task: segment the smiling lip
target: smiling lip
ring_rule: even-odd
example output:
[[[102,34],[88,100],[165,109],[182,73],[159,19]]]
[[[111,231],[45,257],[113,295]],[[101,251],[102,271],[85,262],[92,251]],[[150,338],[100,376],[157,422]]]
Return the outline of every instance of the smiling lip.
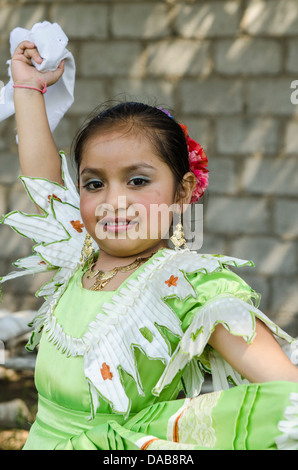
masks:
[[[135,226],[137,222],[129,220],[125,218],[105,218],[100,221],[100,224],[104,225],[104,229],[109,232],[122,232],[130,229]]]

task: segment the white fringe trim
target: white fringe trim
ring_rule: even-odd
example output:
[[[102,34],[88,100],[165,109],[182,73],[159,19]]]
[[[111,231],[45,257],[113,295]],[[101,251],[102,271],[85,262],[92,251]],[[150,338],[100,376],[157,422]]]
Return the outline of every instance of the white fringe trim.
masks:
[[[192,360],[200,360],[200,356],[208,343],[209,339],[217,324],[221,323],[231,334],[242,337],[248,344],[253,341],[255,334],[256,320],[257,318],[267,325],[274,335],[278,336],[282,340],[290,342],[295,341],[290,336],[275,324],[257,308],[238,298],[227,294],[223,294],[205,303],[198,311],[192,322],[184,334],[176,350],[154,389],[153,393],[159,395],[165,386],[171,383],[173,379],[177,374],[179,370],[183,370]],[[209,357],[213,382],[214,390],[229,389],[229,378],[237,385],[249,382],[242,379],[240,375],[225,361],[213,350]],[[188,382],[192,388],[186,390],[187,397],[193,397],[201,386],[202,378],[193,374],[193,369],[187,368],[183,376],[184,383]]]

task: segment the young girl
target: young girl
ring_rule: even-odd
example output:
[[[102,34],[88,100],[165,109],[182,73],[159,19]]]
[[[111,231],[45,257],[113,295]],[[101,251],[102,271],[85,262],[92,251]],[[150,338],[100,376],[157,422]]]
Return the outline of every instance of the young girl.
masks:
[[[229,266],[243,266],[251,263],[224,256],[199,254],[184,247],[182,225],[176,223],[172,211],[164,212],[165,227],[161,222],[158,208],[165,207],[183,208],[200,197],[207,185],[207,159],[201,147],[189,138],[185,126],[181,126],[165,111],[139,103],[124,103],[104,111],[92,118],[76,138],[74,150],[78,173],[78,193],[68,173],[64,155],[58,153],[48,125],[43,96],[47,86],[54,84],[63,75],[63,62],[56,71],[40,73],[32,66],[31,59],[38,63],[42,61],[34,44],[26,41],[18,45],[11,62],[21,169],[25,188],[41,212],[35,216],[12,212],[2,220],[36,242],[33,255],[16,263],[30,273],[58,269],[53,279],[38,292],[47,299],[35,318],[29,350],[40,344],[36,366],[36,385],[39,395],[38,412],[24,449],[265,449],[298,448],[297,427],[298,371],[273,336],[290,343],[294,341],[253,305],[258,296],[241,278],[229,270]],[[215,392],[199,395],[206,371],[212,374]],[[174,218],[173,250],[169,248],[165,236]],[[175,399],[182,389],[188,398]],[[2,280],[20,275],[15,273]]]

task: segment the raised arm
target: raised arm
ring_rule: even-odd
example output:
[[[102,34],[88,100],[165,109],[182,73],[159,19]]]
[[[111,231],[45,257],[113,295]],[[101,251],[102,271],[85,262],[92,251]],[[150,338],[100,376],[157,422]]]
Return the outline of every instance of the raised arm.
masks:
[[[44,98],[42,93],[33,89],[15,87],[14,90],[14,99],[18,139],[19,155],[21,171],[24,176],[41,177],[63,184],[61,177],[61,163],[58,151],[53,138],[49,125],[46,113]],[[42,60],[34,44],[28,41],[23,41],[16,49],[12,58],[11,65],[12,77],[15,85],[28,86],[42,89],[43,87],[39,80],[45,81],[48,86],[52,85],[62,76],[64,69],[63,61],[55,71],[45,72],[39,72],[32,64],[31,59],[40,64]]]

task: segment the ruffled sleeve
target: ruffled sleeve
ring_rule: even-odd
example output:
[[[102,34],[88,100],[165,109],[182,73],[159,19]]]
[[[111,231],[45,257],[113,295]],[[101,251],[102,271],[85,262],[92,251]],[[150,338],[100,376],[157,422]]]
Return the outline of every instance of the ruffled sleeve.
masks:
[[[247,343],[251,343],[255,336],[256,320],[257,318],[264,322],[279,340],[294,345],[295,341],[258,309],[260,301],[260,295],[251,288],[243,279],[233,272],[224,264],[219,263],[220,267],[214,270],[209,269],[190,272],[184,272],[184,276],[190,283],[197,295],[186,298],[170,297],[166,300],[168,304],[177,314],[180,318],[183,334],[171,359],[153,392],[159,394],[162,389],[170,383],[178,372],[184,370],[183,379],[186,395],[190,398],[199,394],[203,383],[205,371],[212,374],[213,386],[214,390],[220,390],[229,388],[230,384],[238,385],[248,383],[245,379],[226,362],[208,343],[209,339],[217,324],[222,324],[231,334],[243,337]],[[202,255],[209,257],[213,255]]]
[[[185,273],[185,278],[190,282],[196,293],[195,297],[190,296],[187,300],[178,298],[167,298],[166,301],[171,308],[177,313],[182,323],[182,329],[184,333],[190,325],[197,314],[199,308],[203,307],[206,303],[218,297],[227,295],[236,297],[252,305],[259,306],[261,298],[261,295],[254,290],[238,275],[226,267],[222,267],[220,271],[208,272],[199,272]]]
[[[0,278],[0,285],[5,282],[18,277],[46,272],[53,273],[52,279],[40,288],[36,293],[36,297],[44,297],[45,301],[37,313],[31,326],[35,327],[27,347],[28,350],[33,350],[39,342],[46,312],[53,311],[55,306],[67,285],[70,278],[80,265],[80,258],[86,234],[86,230],[81,219],[79,194],[70,174],[65,154],[60,151],[62,177],[64,185],[41,178],[26,177],[22,176],[20,178],[29,197],[41,210],[39,214],[27,214],[20,211],[14,211],[3,216],[0,223],[8,225],[17,233],[33,241],[32,254],[13,263],[18,269]],[[94,248],[98,249],[97,243],[93,242]]]

